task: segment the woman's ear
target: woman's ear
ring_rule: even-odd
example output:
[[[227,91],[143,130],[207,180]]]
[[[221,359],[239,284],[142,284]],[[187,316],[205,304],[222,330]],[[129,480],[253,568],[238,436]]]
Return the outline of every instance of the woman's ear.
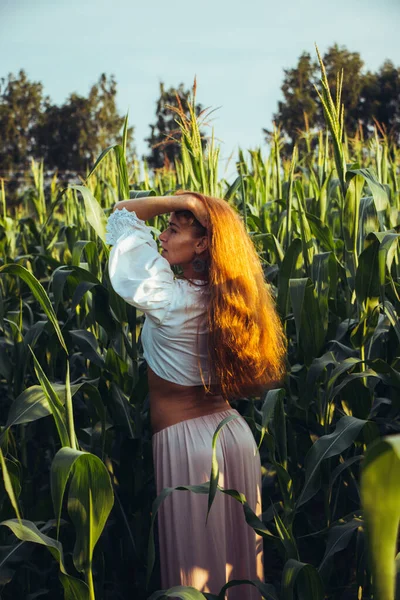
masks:
[[[197,241],[196,245],[196,249],[200,250],[200,252],[202,252],[208,248],[208,238],[205,236],[204,236]]]

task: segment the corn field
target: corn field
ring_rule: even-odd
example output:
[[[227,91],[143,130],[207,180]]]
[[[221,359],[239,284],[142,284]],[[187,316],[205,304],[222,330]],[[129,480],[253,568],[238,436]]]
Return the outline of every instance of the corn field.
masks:
[[[258,252],[289,341],[289,371],[284,386],[261,397],[243,398],[232,403],[249,423],[259,447],[262,466],[262,521],[252,512],[240,490],[228,492],[243,505],[243,519],[264,538],[265,584],[254,582],[266,600],[393,600],[400,597],[400,582],[396,589],[400,560],[397,543],[400,509],[400,272],[398,239],[400,234],[400,152],[378,127],[370,140],[345,136],[340,73],[332,97],[322,62],[319,99],[327,119],[325,132],[303,131],[304,152],[295,147],[290,161],[282,158],[282,135],[276,127],[265,155],[261,149],[238,152],[236,179],[230,182],[218,176],[219,149],[212,138],[204,151],[200,141],[200,118],[194,114],[195,99],[189,106],[191,118],[176,110],[182,134],[181,156],[174,170],[164,168],[141,179],[138,162],[129,170],[125,161],[126,121],[121,144],[105,149],[82,184],[61,188],[56,177],[45,187],[42,164],[32,162],[30,181],[13,210],[7,203],[7,185],[2,182],[0,212],[0,597],[4,600],[47,598],[71,600],[152,599],[167,597],[224,599],[224,589],[204,594],[194,589],[160,590],[156,520],[157,510],[165,494],[156,497],[153,471],[147,378],[140,340],[144,315],[115,295],[106,273],[109,248],[105,243],[105,221],[116,201],[132,197],[171,194],[180,187],[223,198],[241,215]],[[147,223],[162,231],[167,219],[160,215]],[[209,494],[211,501],[216,477],[210,466]],[[172,493],[199,493],[177,489]]]

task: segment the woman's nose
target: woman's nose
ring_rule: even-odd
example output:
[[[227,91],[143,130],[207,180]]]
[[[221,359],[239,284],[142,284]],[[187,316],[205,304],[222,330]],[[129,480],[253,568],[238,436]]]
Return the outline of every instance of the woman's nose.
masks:
[[[164,241],[163,237],[165,233],[166,232],[163,232],[159,235],[159,239],[162,241]]]

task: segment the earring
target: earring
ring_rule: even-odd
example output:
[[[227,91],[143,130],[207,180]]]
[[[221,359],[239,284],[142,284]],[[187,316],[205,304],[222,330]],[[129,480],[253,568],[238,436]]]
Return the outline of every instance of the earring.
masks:
[[[192,261],[192,265],[195,272],[204,272],[206,269],[206,261],[201,259],[198,257]]]

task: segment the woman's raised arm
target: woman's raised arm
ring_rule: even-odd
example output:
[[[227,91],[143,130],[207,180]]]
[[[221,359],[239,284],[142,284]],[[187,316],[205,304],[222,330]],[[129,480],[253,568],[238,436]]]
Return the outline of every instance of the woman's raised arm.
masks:
[[[116,203],[112,212],[125,208],[129,211],[134,211],[139,219],[146,221],[158,215],[169,213],[179,210],[191,210],[193,199],[189,194],[180,194],[182,195],[170,196],[152,196],[141,198],[123,200]]]

